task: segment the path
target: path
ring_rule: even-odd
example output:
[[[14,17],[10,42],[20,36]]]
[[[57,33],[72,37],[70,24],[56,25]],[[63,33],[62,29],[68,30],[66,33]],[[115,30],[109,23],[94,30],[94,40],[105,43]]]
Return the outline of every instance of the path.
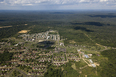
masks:
[[[103,45],[97,43],[92,39],[85,33],[84,32],[85,36],[86,36],[93,42],[98,46],[101,46],[105,48],[106,51],[108,49],[107,46],[103,46]]]
[[[28,75],[19,69],[14,67],[7,75],[7,77],[9,77],[11,73],[15,70],[19,71],[21,73],[27,77],[28,77]]]
[[[89,66],[90,66],[90,64],[86,62],[84,58],[82,58],[85,63]]]
[[[102,50],[99,51],[110,50],[107,48],[108,47],[97,43],[92,39],[85,33],[84,32],[85,36],[87,36],[91,41],[96,43],[96,45],[101,46],[105,48],[106,49]],[[110,48],[115,49],[116,49],[116,48],[112,47]]]
[[[74,64],[73,63],[71,67],[78,72],[82,72],[78,69],[77,70],[75,63]]]
[[[83,69],[89,66],[87,65],[83,66],[85,67],[80,67],[80,69]]]

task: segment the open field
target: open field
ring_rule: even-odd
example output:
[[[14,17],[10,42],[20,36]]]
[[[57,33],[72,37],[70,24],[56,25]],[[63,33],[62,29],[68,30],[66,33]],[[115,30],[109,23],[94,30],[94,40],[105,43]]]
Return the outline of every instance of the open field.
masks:
[[[0,28],[8,28],[13,26],[0,26]]]
[[[74,40],[70,40],[69,43],[75,44],[76,42]]]
[[[71,67],[75,70],[77,70],[75,64],[76,63],[72,64],[72,66]]]
[[[27,33],[31,30],[22,30],[17,33]]]

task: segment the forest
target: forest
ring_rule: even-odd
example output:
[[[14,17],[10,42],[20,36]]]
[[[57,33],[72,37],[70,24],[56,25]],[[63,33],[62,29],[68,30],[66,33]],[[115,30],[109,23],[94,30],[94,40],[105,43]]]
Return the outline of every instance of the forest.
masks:
[[[101,69],[103,70],[99,70],[102,72],[100,72],[102,77],[116,77],[116,59],[115,61],[116,57],[115,54],[116,56],[116,50],[107,50],[100,53],[103,55],[103,56],[108,58],[108,61],[104,60],[106,61],[102,61],[105,62],[101,64]]]
[[[13,53],[8,53],[10,52],[6,51],[2,53],[0,53],[0,63],[1,65],[6,63],[4,62],[6,61],[10,61],[12,59]]]
[[[58,30],[63,39],[68,39],[64,41],[66,42],[64,43],[69,44],[70,39],[71,40],[73,40],[77,43],[75,44],[93,45],[93,42],[86,37],[85,34],[86,34],[92,39],[96,42],[102,45],[107,46],[116,47],[116,34],[115,36],[116,30],[116,21],[115,23],[116,16],[115,18],[116,14],[115,11],[108,12],[108,11],[103,12],[103,11],[94,12],[90,11],[86,11],[86,13],[82,12],[74,11],[73,12],[67,11],[63,12],[65,11],[56,12],[58,11],[48,11],[50,12],[44,11],[0,11],[0,27],[7,26],[11,26],[13,27],[4,28],[0,28],[0,39],[5,38],[12,36],[17,35],[18,31],[23,30],[21,29],[32,30],[28,33],[34,33],[43,32],[52,29]],[[24,25],[27,24],[29,25]]]

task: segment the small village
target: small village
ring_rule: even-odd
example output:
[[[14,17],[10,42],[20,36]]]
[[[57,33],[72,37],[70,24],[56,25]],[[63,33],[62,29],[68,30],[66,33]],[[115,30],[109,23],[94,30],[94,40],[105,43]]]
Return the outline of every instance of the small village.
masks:
[[[60,37],[57,31],[51,30],[48,31],[40,33],[32,34],[25,34],[19,36],[24,38],[23,39],[26,41],[39,41],[39,42],[43,40],[43,39],[46,40],[56,40],[54,41],[59,40],[60,40]]]
[[[65,45],[64,47],[64,43],[65,42],[61,41],[60,36],[57,31],[53,30],[50,30],[45,32],[33,34],[22,34],[18,37],[22,37],[21,41],[14,41],[17,42],[13,44],[13,41],[9,41],[11,40],[11,37],[8,41],[10,42],[0,42],[0,53],[2,53],[7,49],[8,52],[10,53],[14,53],[12,58],[11,61],[6,61],[5,65],[3,64],[0,65],[0,76],[7,77],[11,76],[14,70],[18,71],[27,77],[36,76],[44,76],[45,72],[47,72],[47,69],[48,65],[52,64],[53,66],[60,67],[63,65],[64,65],[70,61],[80,62],[80,60],[83,60],[87,65],[83,68],[90,67],[94,68],[100,65],[94,62],[93,63],[92,56],[94,56],[90,53],[91,54],[86,54],[80,49],[75,49],[77,50],[73,53],[71,52],[67,52],[67,49]],[[82,67],[79,68],[82,69]],[[39,43],[39,48],[38,46]],[[30,47],[33,46],[35,47]],[[49,41],[51,42],[48,42]],[[53,42],[55,43],[52,43]],[[51,49],[48,49],[49,48]]]

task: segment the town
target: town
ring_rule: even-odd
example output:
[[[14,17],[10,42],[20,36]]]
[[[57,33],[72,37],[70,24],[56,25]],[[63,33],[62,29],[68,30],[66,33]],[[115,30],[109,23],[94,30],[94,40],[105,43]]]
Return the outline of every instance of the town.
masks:
[[[9,38],[2,42],[0,42],[0,53],[4,53],[5,49],[6,50],[10,53],[13,53],[12,59],[9,61],[5,61],[5,63],[0,65],[0,76],[3,77],[1,76],[9,77],[14,75],[14,71],[17,77],[18,75],[23,76],[23,75],[27,77],[36,76],[44,76],[44,75],[47,71],[47,69],[48,65],[52,64],[53,66],[60,67],[63,65],[64,65],[70,61],[80,62],[80,60],[83,60],[87,65],[83,67],[80,67],[80,69],[87,68],[85,67],[90,67],[94,68],[98,66],[99,66],[99,64],[95,62],[93,62],[92,57],[93,56],[90,52],[90,54],[83,53],[85,52],[80,48],[79,50],[75,45],[75,50],[73,51],[69,51],[68,48],[70,47],[65,46],[65,45],[62,39],[61,39],[59,34],[58,31],[54,30],[50,30],[45,32],[40,33],[30,34],[23,34],[19,35],[19,38],[21,37],[21,39],[12,38]]]

